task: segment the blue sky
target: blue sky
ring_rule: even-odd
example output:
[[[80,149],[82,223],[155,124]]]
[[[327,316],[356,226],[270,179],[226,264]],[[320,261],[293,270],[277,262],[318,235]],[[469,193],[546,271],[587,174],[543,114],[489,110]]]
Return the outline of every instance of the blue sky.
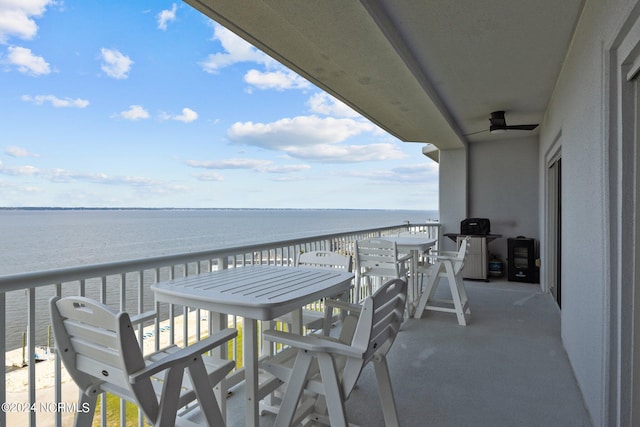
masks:
[[[0,0],[0,206],[247,208],[350,208],[437,209],[437,165],[421,154],[422,144],[402,143],[327,94],[184,3],[167,1],[29,0]]]

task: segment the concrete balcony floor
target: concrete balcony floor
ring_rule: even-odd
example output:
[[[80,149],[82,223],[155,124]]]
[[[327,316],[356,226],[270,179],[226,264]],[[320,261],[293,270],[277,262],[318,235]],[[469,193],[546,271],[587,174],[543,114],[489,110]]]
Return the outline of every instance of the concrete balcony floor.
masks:
[[[405,322],[388,356],[392,381],[401,425],[406,427],[439,426],[592,426],[560,337],[560,311],[550,295],[541,293],[538,285],[492,280],[491,282],[465,281],[472,313],[471,320],[466,327],[458,325],[454,314],[427,311],[421,319],[410,319]],[[349,421],[363,427],[384,427],[372,365],[368,366],[347,403]],[[243,390],[238,389],[228,401],[228,426],[244,426]],[[260,426],[272,426],[275,418],[271,415],[263,415]],[[442,281],[438,292],[446,296],[446,281]]]

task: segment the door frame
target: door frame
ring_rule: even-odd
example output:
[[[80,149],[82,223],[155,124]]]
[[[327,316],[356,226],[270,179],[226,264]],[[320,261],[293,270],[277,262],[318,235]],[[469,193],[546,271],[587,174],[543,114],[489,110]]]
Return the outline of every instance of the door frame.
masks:
[[[608,112],[605,117],[608,131],[603,156],[603,166],[607,172],[608,188],[607,208],[608,258],[605,262],[609,271],[605,288],[608,313],[605,378],[607,397],[603,403],[608,425],[617,426],[640,426],[640,264],[638,248],[640,244],[640,218],[638,194],[640,190],[640,152],[640,25],[640,4],[636,4],[621,27],[611,46],[605,50],[605,73],[608,84],[605,95]]]
[[[545,234],[544,259],[541,265],[544,279],[542,287],[544,292],[551,292],[557,302],[558,299],[555,293],[559,290],[557,281],[561,273],[561,253],[558,252],[560,248],[558,243],[561,238],[561,218],[559,214],[561,191],[561,181],[554,167],[562,157],[561,142],[561,132],[559,132],[545,155]]]

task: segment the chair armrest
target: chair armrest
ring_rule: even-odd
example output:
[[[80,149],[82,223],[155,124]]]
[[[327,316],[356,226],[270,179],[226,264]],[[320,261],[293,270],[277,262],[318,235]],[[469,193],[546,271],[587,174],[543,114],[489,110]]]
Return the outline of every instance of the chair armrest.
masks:
[[[412,259],[412,254],[410,253],[408,254],[399,254],[398,257],[398,262],[404,262],[408,261]]]
[[[232,328],[228,328],[218,332],[211,336],[192,345],[187,346],[164,358],[148,365],[144,368],[134,373],[129,376],[129,382],[132,384],[150,377],[159,372],[178,364],[183,363],[193,358],[193,356],[202,354],[224,343],[237,336],[237,330]]]
[[[433,257],[438,261],[454,261],[458,259],[457,256],[446,256],[441,255]]]
[[[360,313],[362,310],[362,305],[358,304],[351,303],[344,301],[332,299],[326,299],[325,302],[325,306],[344,310],[355,313]]]
[[[458,252],[454,251],[446,251],[432,250],[428,256],[444,256],[453,257],[457,256]]]
[[[263,332],[263,336],[265,340],[282,343],[291,347],[313,352],[320,352],[338,354],[350,357],[363,358],[363,351],[359,351],[348,345],[329,339],[321,335],[316,335],[312,334],[306,335],[300,335],[274,330],[268,330]]]
[[[458,252],[452,251],[432,251],[431,253],[427,255],[427,257],[432,259],[439,260],[449,260],[453,261],[458,259]]]

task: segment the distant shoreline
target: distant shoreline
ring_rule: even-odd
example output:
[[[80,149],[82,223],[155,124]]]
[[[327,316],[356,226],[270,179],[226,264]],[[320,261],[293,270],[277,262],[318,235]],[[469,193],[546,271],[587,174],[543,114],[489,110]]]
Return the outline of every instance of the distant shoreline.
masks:
[[[437,211],[437,209],[394,209],[372,208],[190,208],[168,207],[150,208],[152,207],[49,207],[44,206],[40,207],[0,207],[0,211],[241,211],[333,211],[424,211],[426,212]]]

